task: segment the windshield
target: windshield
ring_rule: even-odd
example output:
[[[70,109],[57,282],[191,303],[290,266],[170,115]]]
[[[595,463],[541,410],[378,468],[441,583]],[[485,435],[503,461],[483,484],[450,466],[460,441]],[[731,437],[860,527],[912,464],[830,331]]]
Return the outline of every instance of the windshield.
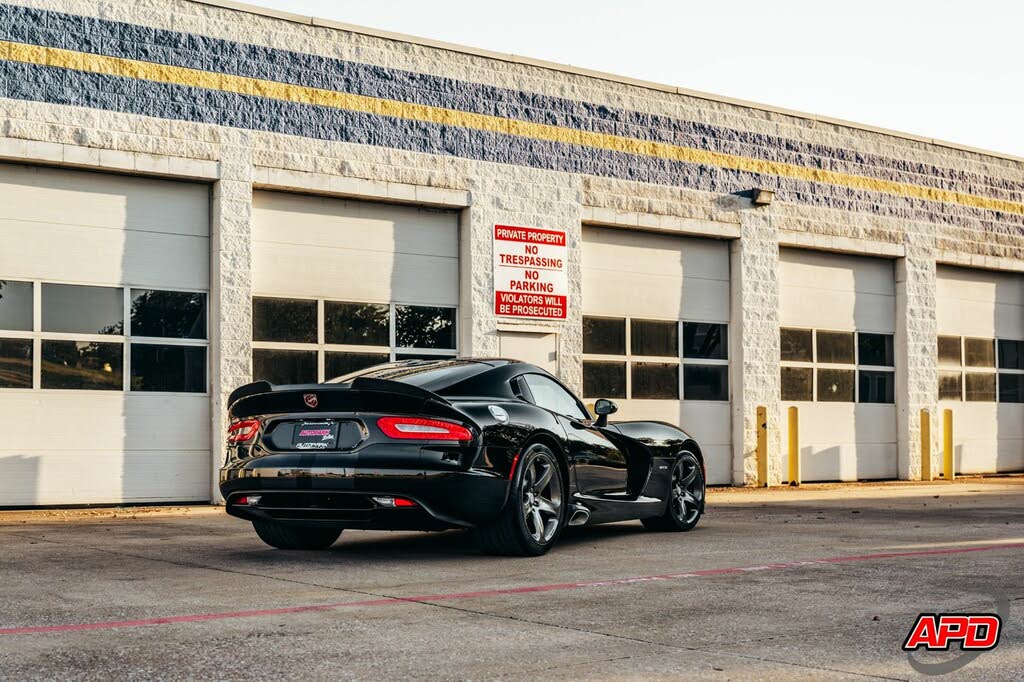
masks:
[[[421,360],[401,361],[378,365],[331,379],[324,383],[333,384],[349,383],[360,377],[397,381],[435,392],[492,368],[488,363],[472,360],[456,360]]]

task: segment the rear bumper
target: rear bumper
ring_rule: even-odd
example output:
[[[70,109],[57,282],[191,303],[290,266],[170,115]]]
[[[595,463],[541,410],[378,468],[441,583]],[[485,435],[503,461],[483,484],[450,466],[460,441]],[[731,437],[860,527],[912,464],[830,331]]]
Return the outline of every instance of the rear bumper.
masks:
[[[435,471],[412,469],[385,469],[342,467],[260,467],[258,459],[232,463],[220,470],[220,490],[225,499],[227,513],[248,520],[275,520],[283,522],[351,528],[402,530],[434,530],[477,526],[494,520],[504,505],[508,494],[509,482],[501,477],[485,471]],[[383,507],[372,500],[372,496],[400,496],[416,501],[417,507],[399,508]],[[262,495],[257,505],[237,504],[238,498],[249,493]]]

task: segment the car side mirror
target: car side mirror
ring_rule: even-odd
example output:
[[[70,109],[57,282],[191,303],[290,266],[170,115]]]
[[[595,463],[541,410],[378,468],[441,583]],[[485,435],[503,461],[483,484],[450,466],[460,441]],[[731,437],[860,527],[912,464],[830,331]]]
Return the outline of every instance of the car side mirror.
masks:
[[[618,409],[616,404],[611,400],[602,398],[597,400],[594,405],[594,411],[598,418],[596,422],[597,426],[602,427],[606,426],[608,422],[608,415],[616,413]]]

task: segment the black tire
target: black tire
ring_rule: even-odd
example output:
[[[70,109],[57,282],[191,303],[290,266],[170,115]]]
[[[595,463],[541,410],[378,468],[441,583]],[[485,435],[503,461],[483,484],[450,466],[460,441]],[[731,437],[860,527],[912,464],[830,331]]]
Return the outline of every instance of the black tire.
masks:
[[[255,520],[251,521],[257,534],[266,544],[279,549],[288,550],[320,550],[331,547],[341,534],[342,529],[291,525],[268,520]]]
[[[538,556],[547,552],[556,542],[566,524],[568,505],[568,490],[564,474],[558,458],[547,446],[538,443],[526,447],[516,465],[508,501],[497,519],[491,524],[474,530],[475,540],[482,551],[489,554],[513,556]]]
[[[698,523],[704,511],[706,487],[702,469],[696,456],[685,450],[673,466],[665,512],[661,516],[642,519],[643,525],[650,530],[664,532],[684,532],[692,530]]]

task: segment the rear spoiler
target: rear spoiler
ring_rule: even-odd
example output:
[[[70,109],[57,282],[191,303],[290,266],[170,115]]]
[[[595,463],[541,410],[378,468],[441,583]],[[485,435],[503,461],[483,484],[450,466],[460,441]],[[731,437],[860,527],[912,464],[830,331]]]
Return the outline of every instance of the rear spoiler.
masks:
[[[433,392],[408,384],[396,381],[364,377],[358,377],[348,384],[313,384],[291,385],[275,385],[263,380],[244,385],[232,392],[228,398],[228,407],[245,398],[261,394],[288,391],[307,391],[312,392],[343,391],[354,390],[389,394],[424,400],[430,400],[447,405],[451,405],[449,401]]]

